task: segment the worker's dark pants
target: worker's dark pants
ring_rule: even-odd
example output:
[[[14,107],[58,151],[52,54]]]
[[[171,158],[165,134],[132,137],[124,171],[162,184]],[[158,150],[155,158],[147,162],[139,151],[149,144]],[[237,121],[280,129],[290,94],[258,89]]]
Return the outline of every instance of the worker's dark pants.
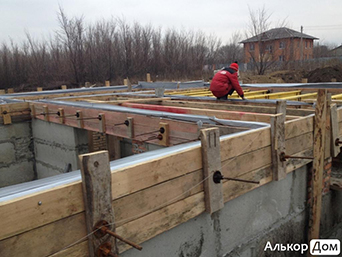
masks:
[[[221,97],[217,97],[217,100],[227,100],[228,98],[228,94],[225,95]]]
[[[227,100],[228,99],[228,95],[230,95],[236,90],[232,89],[227,93],[227,94],[221,97],[217,97],[217,100]]]

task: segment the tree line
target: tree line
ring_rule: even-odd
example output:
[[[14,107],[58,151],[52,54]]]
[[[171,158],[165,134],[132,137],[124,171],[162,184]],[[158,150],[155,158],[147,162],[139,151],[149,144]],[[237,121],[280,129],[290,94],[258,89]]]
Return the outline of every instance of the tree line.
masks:
[[[187,79],[200,79],[205,77],[206,71],[203,67],[209,64],[227,63],[235,61],[242,61],[242,47],[238,44],[239,34],[234,34],[231,41],[224,45],[217,37],[199,32],[171,29],[156,28],[151,25],[142,25],[138,23],[129,23],[122,19],[115,19],[98,21],[92,24],[85,24],[84,17],[68,18],[61,8],[58,14],[59,28],[48,40],[35,40],[30,34],[26,32],[26,40],[19,45],[13,41],[9,44],[3,43],[0,50],[0,87],[4,88],[13,87],[21,87],[25,85],[46,87],[63,83],[68,85],[81,86],[87,81],[94,83],[109,80],[114,84],[122,84],[123,78],[129,78],[134,81],[146,79],[146,73],[151,73],[153,80]]]

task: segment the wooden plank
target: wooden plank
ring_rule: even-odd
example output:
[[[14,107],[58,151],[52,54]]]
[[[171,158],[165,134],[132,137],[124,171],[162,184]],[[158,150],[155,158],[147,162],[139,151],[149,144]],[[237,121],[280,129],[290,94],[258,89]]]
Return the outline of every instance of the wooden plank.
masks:
[[[5,240],[0,241],[0,256],[34,257],[39,256],[46,256],[58,252],[71,244],[76,242],[81,239],[86,235],[85,217],[84,212],[80,214],[71,216],[67,218],[59,220],[46,226],[38,227],[25,233],[22,233]]]
[[[76,111],[77,123],[77,124],[79,128],[84,128],[84,124],[83,115],[82,111],[78,110]]]
[[[124,235],[128,239],[134,242],[141,243],[158,235],[166,231],[199,215],[205,211],[204,197],[204,193],[202,192],[177,202],[143,217],[135,220],[131,222],[117,228],[117,233]],[[118,242],[120,253],[129,248],[129,246],[120,242]]]
[[[232,135],[232,136],[221,140],[220,144],[221,146],[221,158],[222,162],[229,159],[263,148],[271,145],[270,128],[262,128],[248,131],[243,133],[239,133],[238,135]]]
[[[331,107],[331,115],[330,113],[331,121],[331,142],[330,140],[331,146],[331,154],[334,158],[335,157],[339,154],[340,150],[340,146],[335,144],[335,142],[338,138],[339,141],[339,126],[337,118],[337,108],[336,104],[333,104]]]
[[[190,173],[167,181],[120,198],[114,201],[113,204],[117,227],[126,223],[139,218],[169,205],[203,191],[203,171],[201,169]]]
[[[222,183],[215,183],[213,180],[213,176],[216,171],[221,171],[220,146],[220,136],[218,128],[210,128],[208,129],[201,129],[201,147],[202,151],[203,173],[204,183],[205,201],[206,211],[211,214],[223,208],[224,204],[223,202]]]
[[[309,133],[307,132],[313,131],[314,116],[312,115],[309,116],[300,118],[299,118],[296,120],[286,121],[285,124],[285,139],[287,139],[298,136],[302,134]]]
[[[66,257],[64,256],[71,257],[87,257],[89,256],[88,245],[87,241],[85,241],[80,243],[79,243],[64,250],[60,251],[59,251],[56,253],[49,256],[51,257]]]
[[[312,239],[319,239],[320,223],[321,215],[322,193],[322,184],[324,163],[324,159],[325,133],[326,129],[325,125],[326,119],[326,90],[318,90],[318,95],[316,105],[315,121],[314,134],[314,158],[313,162],[312,191],[312,202],[310,208],[310,216],[311,224],[309,224],[309,236],[308,234],[309,241]]]
[[[127,117],[128,124],[127,129],[127,134],[128,138],[133,138],[135,137],[134,134],[135,136],[134,131],[134,118],[130,117]]]
[[[181,107],[163,106],[146,104],[126,103],[121,104],[127,107],[134,108],[150,110],[163,111],[175,113],[188,114],[201,115],[214,116],[217,118],[235,120],[250,121],[265,122],[270,123],[270,115],[266,114],[251,113],[245,112],[230,111],[220,110],[202,109],[185,107]]]
[[[236,111],[247,112],[261,113],[270,114],[276,114],[276,109],[274,103],[272,107],[268,106],[263,106],[243,105],[238,105],[232,104],[228,101],[224,103],[211,103],[199,101],[189,101],[169,100],[164,100],[162,104],[168,106],[190,107],[195,108],[211,109]],[[288,107],[287,110],[287,114],[297,116],[306,116],[314,113],[314,111],[312,110],[300,109],[296,109]]]
[[[90,234],[94,231],[96,224],[101,221],[105,221],[110,224],[109,229],[114,232],[115,230],[115,223],[114,212],[112,208],[111,176],[109,161],[108,151],[93,152],[95,153],[84,154],[79,156],[82,179],[83,197],[85,205],[86,223],[87,233]],[[89,256],[92,257],[97,256],[96,252],[101,245],[105,243],[110,243],[113,254],[117,253],[116,245],[116,239],[108,235],[100,238],[93,234],[88,238]]]
[[[285,163],[280,159],[280,155],[286,152],[285,147],[285,130],[286,108],[286,101],[277,101],[277,105],[276,109],[278,114],[271,118],[271,138],[272,144],[271,142],[272,152],[272,160],[273,180],[278,181],[286,178],[286,172]]]

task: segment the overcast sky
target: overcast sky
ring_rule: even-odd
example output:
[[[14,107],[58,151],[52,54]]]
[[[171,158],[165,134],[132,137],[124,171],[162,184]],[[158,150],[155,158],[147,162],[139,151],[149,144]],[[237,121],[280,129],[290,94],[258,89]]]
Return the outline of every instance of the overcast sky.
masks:
[[[342,45],[342,0],[233,0],[171,0],[167,1],[163,0],[91,0],[0,0],[0,42],[8,41],[9,37],[19,44],[25,37],[26,30],[36,39],[47,38],[58,28],[57,14],[60,4],[68,17],[83,15],[86,23],[90,23],[102,19],[109,19],[113,17],[124,17],[127,22],[138,22],[143,25],[150,24],[156,27],[182,29],[200,30],[208,34],[213,34],[222,39],[224,43],[228,41],[233,33],[239,31],[244,34],[249,20],[249,7],[253,10],[261,9],[264,5],[271,17],[273,27],[280,21],[286,18],[288,27],[300,31],[300,26],[303,25],[305,33],[320,38],[320,44]]]

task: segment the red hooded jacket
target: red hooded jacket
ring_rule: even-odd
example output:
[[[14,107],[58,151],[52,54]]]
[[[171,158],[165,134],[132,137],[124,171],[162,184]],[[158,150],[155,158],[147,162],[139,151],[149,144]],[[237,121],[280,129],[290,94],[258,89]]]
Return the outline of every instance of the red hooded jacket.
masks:
[[[213,78],[211,83],[210,86],[210,90],[212,91],[213,95],[217,97],[221,97],[226,95],[228,94],[232,94],[234,90],[236,90],[239,96],[242,97],[244,96],[244,93],[240,85],[238,80],[237,73],[234,69],[230,68],[225,68],[225,69],[218,71]]]

